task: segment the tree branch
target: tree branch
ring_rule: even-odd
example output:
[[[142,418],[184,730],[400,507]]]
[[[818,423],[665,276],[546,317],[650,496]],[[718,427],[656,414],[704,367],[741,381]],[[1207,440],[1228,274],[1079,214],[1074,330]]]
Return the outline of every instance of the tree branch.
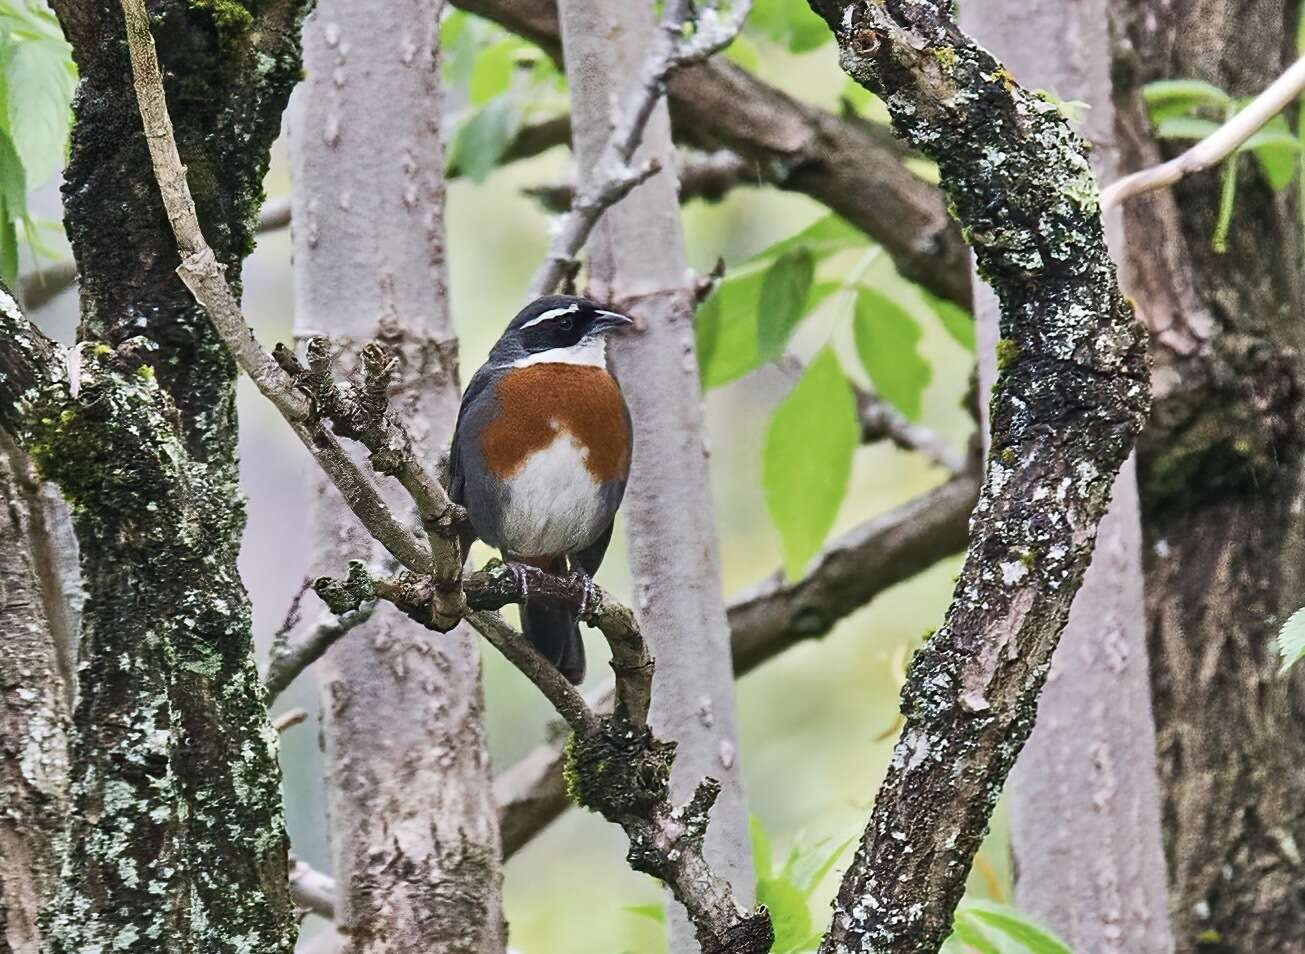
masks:
[[[680,202],[698,198],[712,202],[719,201],[738,185],[762,185],[765,179],[752,163],[727,150],[720,150],[704,156],[681,157],[677,167]],[[556,213],[563,213],[569,210],[575,198],[575,186],[572,181],[529,187],[523,190],[525,194],[537,200],[545,210]]]
[[[337,488],[368,531],[403,565],[417,572],[435,572],[443,580],[456,580],[462,563],[452,529],[455,510],[439,482],[424,472],[403,429],[383,413],[370,416],[358,436],[373,452],[373,460],[385,457],[376,469],[394,474],[412,495],[427,526],[448,519],[449,537],[431,537],[435,552],[396,519],[367,475],[362,472],[330,433],[316,424],[312,402],[299,389],[297,381],[257,342],[225,280],[224,269],[204,239],[174,139],[148,19],[142,0],[122,0],[138,103],[157,180],[182,261],[178,272],[240,365],[282,415]],[[308,382],[325,391],[327,366],[310,367]],[[456,591],[443,606],[446,619],[460,614]],[[341,412],[344,405],[339,402],[329,410]]]
[[[1115,475],[1132,447],[1149,405],[1149,382],[1144,335],[1119,287],[1104,239],[1095,182],[1082,145],[1054,105],[1018,86],[1007,71],[954,26],[945,0],[811,0],[838,40],[842,64],[853,78],[885,99],[899,134],[938,162],[944,188],[973,245],[980,269],[1002,299],[1002,369],[992,402],[992,448],[963,569],[944,625],[915,656],[902,697],[905,725],[853,864],[844,876],[822,952],[869,948],[887,954],[933,954],[951,930],[952,916],[1000,790],[1031,728],[1049,662],[1090,557],[1098,523],[1106,510]]]
[[[741,677],[800,642],[825,636],[838,621],[863,607],[886,590],[965,548],[968,521],[979,491],[977,477],[970,474],[957,477],[917,499],[865,523],[832,543],[815,559],[803,579],[789,583],[780,570],[735,601],[728,607],[734,672]],[[571,805],[562,780],[562,744],[543,743],[494,779],[505,857],[510,857]],[[589,705],[597,712],[610,711],[615,697],[611,683],[595,692]]]
[[[1107,211],[1132,197],[1173,185],[1189,175],[1202,171],[1222,161],[1234,153],[1305,91],[1305,57],[1294,63],[1250,103],[1212,133],[1176,157],[1163,163],[1129,174],[1102,190],[1101,207]]]
[[[764,954],[775,941],[769,916],[763,908],[748,914],[738,906],[728,882],[716,875],[702,855],[702,841],[719,786],[712,778],[703,780],[688,803],[677,808],[670,803],[669,781],[675,746],[655,739],[646,723],[654,665],[632,613],[580,576],[558,577],[530,567],[495,562],[463,581],[469,606],[478,607],[465,618],[546,696],[574,733],[567,749],[575,800],[623,828],[630,840],[630,866],[664,881],[689,913],[703,950],[715,954]],[[611,715],[597,716],[573,686],[491,608],[524,601],[528,596],[571,607],[579,618],[597,627],[609,643],[616,680],[617,711]],[[419,623],[429,626],[434,586],[430,578],[411,573],[388,579],[374,579],[359,560],[352,562],[348,580],[319,579],[313,586],[335,613],[351,612],[369,598],[388,600]]]
[[[323,618],[309,632],[292,642],[284,641],[274,644],[269,657],[268,667],[263,681],[268,694],[269,705],[309,666],[318,660],[334,643],[370,618],[374,610],[374,603],[367,603],[344,615]]]
[[[664,95],[667,79],[676,69],[704,60],[731,42],[736,36],[750,7],[750,0],[733,0],[728,17],[722,17],[717,3],[705,4],[690,32],[686,32],[685,11],[679,4],[668,4],[642,68],[639,82],[631,89],[613,123],[612,131],[596,165],[597,172],[577,194],[550,244],[545,260],[530,283],[529,299],[551,293],[562,280],[604,211],[658,171],[658,164],[654,159],[635,169],[631,164],[647,123],[658,100]]]
[[[328,920],[334,920],[335,912],[334,906],[336,889],[335,880],[292,855],[290,869],[288,874],[291,896],[297,905]]]

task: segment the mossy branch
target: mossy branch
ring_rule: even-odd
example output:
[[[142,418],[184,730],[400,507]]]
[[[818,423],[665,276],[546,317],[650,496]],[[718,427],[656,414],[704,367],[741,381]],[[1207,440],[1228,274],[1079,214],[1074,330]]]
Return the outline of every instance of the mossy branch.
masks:
[[[1003,368],[992,398],[992,450],[973,523],[967,557],[944,625],[915,656],[901,701],[906,722],[857,854],[841,886],[824,952],[870,949],[887,954],[931,954],[942,944],[998,795],[1034,720],[1038,696],[1110,498],[1114,477],[1134,444],[1149,404],[1149,380],[1143,333],[1121,292],[1104,241],[1097,190],[1083,145],[1051,101],[1019,86],[1004,68],[956,27],[944,0],[810,0],[837,37],[842,65],[853,78],[885,99],[898,134],[939,164],[942,185],[985,276],[1002,302]]]

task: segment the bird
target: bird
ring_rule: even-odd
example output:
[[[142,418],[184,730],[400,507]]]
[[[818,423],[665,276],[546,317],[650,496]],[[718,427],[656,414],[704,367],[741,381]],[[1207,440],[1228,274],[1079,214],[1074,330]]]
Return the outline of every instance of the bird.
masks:
[[[449,458],[449,497],[466,509],[469,523],[463,553],[473,536],[498,549],[509,566],[529,565],[553,574],[582,573],[586,590],[604,558],[629,475],[633,444],[631,416],[619,383],[606,364],[608,335],[632,326],[632,319],[581,297],[554,295],[534,299],[513,318],[467,387],[460,407]],[[529,599],[528,593],[521,604],[522,630],[529,641],[572,685],[583,682],[586,658],[574,608]]]

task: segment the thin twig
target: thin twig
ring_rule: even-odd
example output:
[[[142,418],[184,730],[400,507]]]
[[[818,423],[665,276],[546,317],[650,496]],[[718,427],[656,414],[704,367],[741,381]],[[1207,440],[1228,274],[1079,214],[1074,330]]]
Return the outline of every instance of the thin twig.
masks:
[[[308,717],[308,711],[302,708],[293,708],[283,713],[272,721],[272,726],[277,733],[281,733],[306,721]]]
[[[955,476],[967,470],[965,455],[951,445],[932,429],[912,421],[890,403],[870,390],[857,389],[857,406],[862,428],[862,443],[870,443],[886,438],[902,449],[915,451]]]
[[[546,258],[530,283],[530,299],[550,293],[556,288],[604,211],[660,169],[652,160],[637,168],[630,165],[643,135],[643,131],[659,99],[664,95],[667,78],[675,69],[704,60],[728,44],[736,37],[750,8],[750,0],[735,0],[728,16],[722,16],[714,3],[699,10],[695,31],[685,35],[685,4],[668,3],[642,68],[639,82],[631,89],[615,119],[612,132],[597,163],[597,174],[592,183],[576,195],[570,211],[564,216],[548,250]]]
[[[375,606],[373,602],[364,604],[357,609],[341,616],[325,616],[307,633],[292,642],[288,641],[273,647],[264,681],[268,694],[269,703],[274,700],[309,666],[318,659],[337,641],[372,616]]]
[[[334,880],[330,876],[318,871],[291,854],[289,874],[290,895],[296,904],[328,920],[334,920],[334,906],[336,887]]]
[[[737,186],[763,184],[754,163],[728,150],[721,150],[701,157],[682,158],[678,164],[679,199],[683,202],[698,198],[711,202],[719,201]],[[575,182],[567,181],[557,183],[528,187],[523,190],[524,194],[538,201],[545,210],[555,213],[564,213],[570,209],[575,197]]]
[[[1300,58],[1249,104],[1212,133],[1175,158],[1124,177],[1102,190],[1100,199],[1102,210],[1108,210],[1137,195],[1171,186],[1187,176],[1211,167],[1231,155],[1305,91],[1305,58]]]

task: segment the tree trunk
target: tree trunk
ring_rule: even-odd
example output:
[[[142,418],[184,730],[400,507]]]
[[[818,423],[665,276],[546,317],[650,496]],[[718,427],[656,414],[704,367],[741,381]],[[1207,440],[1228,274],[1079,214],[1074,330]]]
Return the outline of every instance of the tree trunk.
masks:
[[[117,951],[289,952],[295,932],[286,883],[285,842],[275,741],[252,657],[249,604],[235,567],[245,516],[238,485],[233,362],[174,271],[179,258],[155,182],[134,98],[121,12],[116,4],[55,0],[81,74],[64,194],[67,230],[79,267],[82,315],[79,337],[153,378],[176,410],[176,434],[166,416],[151,416],[150,385],[137,386],[138,407],[107,401],[71,416],[36,459],[72,500],[88,598],[82,622],[79,692],[71,744],[72,804],[68,857],[47,947],[70,954],[113,945]],[[248,16],[224,18],[181,0],[151,3],[183,160],[187,163],[206,232],[238,292],[240,260],[250,250],[262,179],[287,95],[299,72],[296,3],[265,3],[257,17],[240,4],[227,5]],[[166,448],[165,458],[131,458],[131,447],[96,442],[139,416],[143,447]]]
[[[606,213],[588,242],[589,278],[594,295],[626,310],[640,322],[641,332],[613,344],[613,365],[631,409],[635,444],[629,485],[623,507],[637,615],[658,663],[649,721],[658,737],[678,743],[672,783],[675,799],[686,800],[704,777],[719,779],[722,788],[706,838],[707,857],[715,871],[731,883],[739,903],[751,904],[753,884],[747,813],[737,747],[735,691],[704,440],[703,412],[693,334],[694,298],[684,256],[668,114],[663,99],[650,117],[635,164],[657,157],[663,170]],[[559,6],[572,100],[573,151],[583,189],[610,133],[613,106],[631,82],[639,82],[640,65],[655,28],[650,4],[565,0]],[[672,919],[672,951],[696,950],[692,929],[677,908]]]
[[[1217,255],[1211,244],[1220,189],[1217,172],[1200,173],[1166,192],[1133,200],[1127,208],[1129,241],[1136,249],[1130,281],[1157,343],[1155,358],[1156,405],[1140,449],[1149,638],[1173,918],[1179,951],[1302,952],[1305,948],[1305,887],[1300,858],[1305,830],[1305,670],[1281,678],[1271,639],[1284,617],[1305,602],[1304,411],[1302,404],[1305,293],[1300,222],[1292,190],[1273,195],[1248,156],[1242,158],[1228,253]],[[1112,4],[1118,43],[1114,73],[1126,172],[1160,160],[1138,93],[1141,85],[1160,78],[1200,78],[1239,96],[1258,92],[1293,60],[1299,4],[1290,0],[1201,0],[1162,7],[1140,0]]]
[[[1140,518],[1134,461],[1130,459],[1116,480],[1111,508],[1100,525],[1094,558],[1076,597],[1039,704],[1036,725],[1011,775],[1008,794],[1018,906],[1056,931],[1075,951],[1162,954],[1173,950],[1160,826],[1142,584]],[[1114,142],[1106,0],[1061,0],[1030,5],[1024,0],[991,0],[963,8],[962,25],[999,57],[1021,83],[1050,90],[1061,100],[1088,102],[1080,131],[1093,145],[1092,160],[1099,182],[1118,177],[1118,153]],[[984,286],[975,295],[980,332],[980,379],[986,394],[997,376],[998,301]],[[1117,261],[1123,257],[1122,217],[1106,216],[1107,239]],[[1030,33],[1040,38],[1036,44],[1022,41]]]
[[[304,28],[306,79],[290,116],[297,334],[331,334],[341,368],[353,368],[363,345],[379,338],[401,359],[391,405],[432,462],[448,446],[460,401],[456,342],[448,310],[437,30],[443,0],[399,0],[381,5],[322,0]],[[487,954],[503,950],[500,847],[483,727],[478,638],[464,626],[445,636],[431,634],[390,606],[382,606],[367,623],[331,648],[321,664],[330,836],[337,885],[336,916],[345,951]],[[339,575],[350,558],[383,562],[382,553],[321,474],[317,475],[315,571]],[[399,491],[390,495],[391,507],[407,508]]]
[[[0,859],[0,954],[36,954],[42,940],[37,916],[54,895],[67,816],[67,750],[68,704],[64,668],[49,615],[35,535],[39,532],[43,505],[29,461],[4,432],[0,431],[0,592],[0,633],[4,634],[5,646],[0,655],[0,806]]]

